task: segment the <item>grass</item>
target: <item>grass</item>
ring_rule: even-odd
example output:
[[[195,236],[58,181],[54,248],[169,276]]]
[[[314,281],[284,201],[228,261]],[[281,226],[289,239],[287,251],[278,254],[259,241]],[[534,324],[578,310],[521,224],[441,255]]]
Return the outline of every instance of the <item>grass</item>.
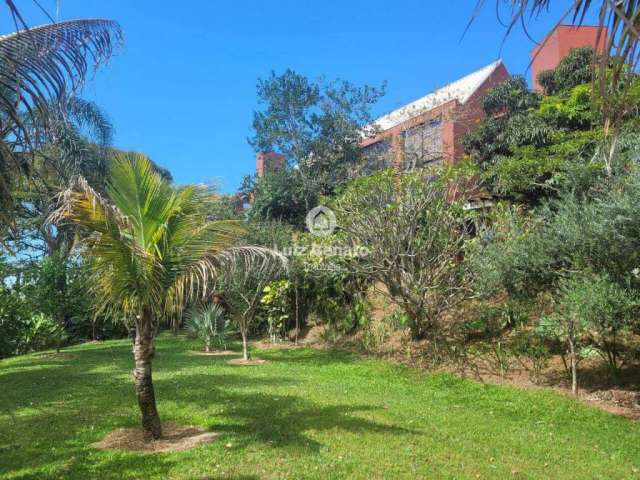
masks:
[[[63,358],[36,354],[0,361],[0,479],[101,479],[142,478],[147,479],[368,478],[607,478],[611,479],[638,478],[640,469],[640,426],[635,422],[587,407],[549,391],[529,391],[479,384],[445,375],[428,375],[382,361],[329,350],[273,350],[258,353],[271,362],[260,366],[242,367],[224,365],[224,358],[193,355],[190,350],[197,345],[187,338],[160,337],[153,372],[162,420],[205,427],[221,434],[216,442],[178,453],[140,454],[92,449],[89,445],[116,428],[138,425],[139,416],[131,382],[131,345],[127,340],[82,345],[67,349],[76,358]]]

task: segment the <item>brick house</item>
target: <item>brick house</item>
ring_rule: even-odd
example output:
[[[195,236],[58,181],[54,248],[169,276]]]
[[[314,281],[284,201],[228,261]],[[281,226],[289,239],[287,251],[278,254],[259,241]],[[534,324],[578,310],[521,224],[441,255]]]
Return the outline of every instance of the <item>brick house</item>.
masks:
[[[361,143],[367,162],[363,169],[363,173],[394,166],[407,170],[428,165],[440,165],[444,162],[454,162],[462,158],[463,152],[461,141],[464,135],[476,127],[484,115],[482,108],[482,97],[489,88],[507,79],[509,74],[503,62],[498,60],[411,103],[387,114],[374,121],[372,127],[376,129],[376,134],[363,139]]]
[[[541,44],[532,49],[531,54],[531,62],[532,84],[534,90],[541,93],[543,90],[537,80],[538,75],[543,71],[553,69],[558,66],[561,60],[565,58],[572,49],[583,47],[591,47],[596,51],[602,53],[606,47],[608,40],[608,36],[606,27],[590,26],[584,25],[580,26],[566,25],[560,25],[551,32]]]
[[[366,162],[355,170],[360,174],[367,174],[377,170],[393,167],[408,170],[429,165],[434,166],[460,161],[464,154],[461,140],[467,133],[475,129],[484,116],[482,108],[482,97],[488,89],[507,79],[510,75],[502,60],[497,60],[400,108],[380,117],[364,130],[374,132],[363,136],[361,143]],[[537,76],[542,71],[555,68],[571,49],[586,46],[590,46],[601,52],[607,43],[607,31],[596,26],[582,26],[560,25],[548,35],[543,43],[532,50],[531,55],[532,86],[539,92],[541,88],[537,81]],[[278,170],[284,166],[284,157],[274,152],[258,152],[256,159],[257,176],[263,176],[270,171]]]

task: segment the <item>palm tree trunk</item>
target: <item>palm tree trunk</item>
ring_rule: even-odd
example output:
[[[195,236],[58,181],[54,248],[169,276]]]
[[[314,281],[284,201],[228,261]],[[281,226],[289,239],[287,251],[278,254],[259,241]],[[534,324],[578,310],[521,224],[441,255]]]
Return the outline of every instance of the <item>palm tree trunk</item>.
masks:
[[[144,309],[141,317],[136,323],[136,336],[133,350],[135,362],[134,377],[135,385],[135,389],[142,418],[142,425],[145,440],[159,439],[162,434],[160,419],[157,410],[154,389],[152,381],[152,373],[151,362],[154,351],[151,314],[148,310]]]

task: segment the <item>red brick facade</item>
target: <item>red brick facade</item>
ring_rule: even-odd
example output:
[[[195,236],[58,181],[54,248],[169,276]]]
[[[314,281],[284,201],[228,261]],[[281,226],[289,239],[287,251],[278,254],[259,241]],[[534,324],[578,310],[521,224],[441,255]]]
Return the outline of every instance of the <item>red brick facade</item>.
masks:
[[[285,163],[285,157],[282,155],[275,152],[258,152],[256,155],[256,169],[258,177],[263,177],[267,173],[277,171],[283,168]]]
[[[538,83],[537,78],[540,72],[555,68],[560,62],[573,49],[581,47],[591,47],[601,53],[606,47],[608,37],[606,28],[601,29],[597,26],[584,26],[560,25],[548,35],[545,41],[540,45],[534,48],[531,53],[532,63],[531,62],[532,80],[532,84],[535,91],[542,92],[542,88]]]
[[[450,163],[460,160],[464,154],[461,141],[465,134],[475,129],[484,116],[482,108],[482,97],[489,88],[509,78],[509,74],[504,64],[500,63],[484,82],[478,86],[464,104],[456,99],[451,100],[426,111],[372,137],[364,139],[360,144],[364,148],[385,141],[390,142],[393,153],[393,163],[397,166],[402,166],[404,158],[402,135],[410,129],[417,126],[436,119],[442,122],[441,127],[441,138],[439,148],[443,162]]]

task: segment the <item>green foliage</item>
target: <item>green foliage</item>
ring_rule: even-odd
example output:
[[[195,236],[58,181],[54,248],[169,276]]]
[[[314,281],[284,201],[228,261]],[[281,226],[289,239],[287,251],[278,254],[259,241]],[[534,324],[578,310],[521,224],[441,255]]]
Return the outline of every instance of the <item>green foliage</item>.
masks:
[[[41,261],[36,272],[37,276],[31,290],[31,299],[34,303],[35,309],[56,322],[60,335],[67,334],[68,337],[89,338],[92,334],[87,327],[92,316],[91,307],[87,283],[91,281],[89,273],[76,259],[65,257],[58,253],[54,253]],[[58,342],[59,347],[63,343],[61,337]]]
[[[486,184],[490,185],[494,193],[513,200],[531,205],[538,204],[541,199],[555,196],[561,192],[571,190],[585,192],[596,184],[605,174],[605,164],[593,159],[603,134],[596,130],[556,133],[554,142],[548,146],[538,147],[531,145],[512,147],[510,155],[494,157],[495,163],[480,175]]]
[[[245,239],[247,244],[282,250],[290,246],[293,240],[295,229],[288,223],[277,221],[273,221],[255,222],[251,221],[246,224],[247,233]]]
[[[229,247],[234,246],[243,232],[242,227],[235,221],[217,221],[208,219],[208,206],[213,197],[206,189],[190,186],[176,189],[156,172],[151,162],[141,154],[121,155],[112,165],[107,189],[108,200],[100,196],[82,180],[75,184],[65,196],[67,202],[60,207],[53,219],[64,219],[98,234],[88,239],[86,253],[91,257],[92,287],[95,293],[98,312],[114,312],[129,320],[143,313],[161,319],[180,311],[190,296],[203,291]],[[237,256],[249,252],[245,249],[234,249]]]
[[[410,319],[409,326],[414,338],[423,338],[428,335],[437,335],[442,315],[464,298],[467,283],[465,263],[457,260],[463,255],[464,233],[459,206],[448,201],[445,189],[426,172],[397,176],[393,171],[382,171],[370,176],[354,180],[333,203],[344,237],[342,242],[366,249],[366,254],[349,261],[349,269],[371,280],[383,284],[387,295],[401,306]]]
[[[24,352],[43,350],[61,344],[61,338],[64,334],[64,329],[49,317],[41,313],[32,316],[25,322],[22,340],[23,344],[21,350]]]
[[[479,307],[474,309],[474,316],[472,320],[466,321],[463,325],[465,332],[474,336],[497,337],[503,334],[505,330],[513,329],[521,326],[527,323],[530,313],[528,306],[523,302],[518,301],[514,299],[507,299],[504,303],[496,305],[491,305],[481,304]]]
[[[549,364],[551,353],[549,348],[546,342],[546,338],[537,331],[531,331],[525,328],[520,328],[510,340],[510,348],[513,355],[525,369],[529,370],[531,379],[535,382],[540,382],[544,370]]]
[[[307,183],[296,169],[286,168],[280,171],[270,173],[260,178],[256,179],[255,186],[251,193],[253,198],[248,215],[251,221],[273,221],[286,222],[299,228],[303,228],[305,215],[309,209],[316,205],[319,191]]]
[[[189,311],[184,326],[190,336],[201,339],[204,343],[204,351],[208,353],[213,345],[226,349],[228,340],[230,327],[230,323],[223,308],[219,304],[212,303],[202,308]]]
[[[280,193],[279,197],[298,198],[300,194],[306,209],[316,206],[313,198],[332,193],[348,179],[353,168],[361,163],[362,153],[359,143],[364,128],[372,123],[370,108],[384,92],[384,88],[357,87],[347,81],[337,80],[329,82],[323,80],[313,81],[290,69],[279,75],[273,73],[266,79],[260,79],[257,86],[258,100],[263,109],[254,112],[253,124],[254,134],[249,143],[258,151],[277,151],[285,155],[290,166],[296,166],[295,172],[291,172],[280,186],[285,188],[292,179],[296,184],[289,185],[293,190],[291,196]],[[259,218],[284,218],[274,212],[272,216]]]
[[[483,98],[483,109],[486,115],[491,117],[498,114],[503,115],[510,115],[516,113],[525,113],[531,109],[535,109],[538,105],[540,100],[538,94],[529,90],[526,79],[521,76],[512,76],[489,90]]]
[[[26,328],[26,324],[31,318],[32,312],[24,297],[19,294],[15,289],[5,284],[4,278],[0,286],[0,358],[7,357],[29,351],[25,348]]]
[[[637,172],[633,171],[617,179],[613,185],[603,186],[604,192],[586,199],[570,193],[540,208],[531,222],[523,222],[516,215],[510,214],[508,231],[500,232],[494,227],[493,232],[485,235],[495,240],[478,250],[475,263],[485,286],[493,283],[495,287],[487,290],[494,291],[498,288],[505,288],[510,294],[532,296],[539,292],[555,288],[562,277],[575,270],[591,270],[597,273],[607,274],[611,280],[619,284],[637,286],[638,281],[631,271],[640,263],[640,216],[636,207],[640,199],[640,178]]]
[[[573,274],[565,280],[561,280],[557,298],[557,305],[554,313],[546,317],[541,323],[539,330],[547,336],[563,340],[566,336],[566,326],[568,322],[573,322],[578,345],[584,357],[589,348],[594,348],[604,359],[612,374],[616,375],[629,358],[625,358],[626,352],[620,342],[624,334],[638,325],[638,315],[640,311],[640,292],[625,287],[613,282],[606,274],[595,274],[587,272]]]
[[[568,92],[578,85],[591,83],[593,79],[593,69],[595,61],[593,48],[589,47],[574,48],[564,57],[555,69],[541,72],[537,79],[540,84],[543,88],[546,95],[556,95]]]
[[[574,130],[582,130],[591,128],[596,121],[594,104],[592,98],[592,89],[591,85],[585,84],[579,84],[562,96],[546,96],[542,98],[538,112],[543,120],[557,129]]]
[[[264,287],[261,302],[263,315],[266,320],[268,328],[268,333],[272,341],[276,340],[278,336],[282,336],[285,332],[286,326],[292,312],[291,297],[291,281],[284,279],[270,283]]]
[[[576,187],[584,191],[592,186],[607,170],[606,162],[594,161],[603,139],[603,132],[598,127],[602,120],[599,114],[598,99],[593,98],[590,82],[593,52],[588,49],[576,49],[554,70],[544,74],[548,85],[547,96],[541,97],[528,90],[526,83],[523,79],[516,77],[495,86],[486,93],[483,100],[486,117],[475,131],[465,136],[462,143],[470,157],[481,169],[480,177],[484,185],[495,195],[532,206],[538,205],[540,201],[557,195],[560,191]],[[559,88],[548,86],[557,81]]]
[[[216,195],[212,200],[209,206],[209,215],[212,220],[239,220],[243,218],[244,214],[242,210],[242,206],[240,202],[240,198],[236,195]]]

